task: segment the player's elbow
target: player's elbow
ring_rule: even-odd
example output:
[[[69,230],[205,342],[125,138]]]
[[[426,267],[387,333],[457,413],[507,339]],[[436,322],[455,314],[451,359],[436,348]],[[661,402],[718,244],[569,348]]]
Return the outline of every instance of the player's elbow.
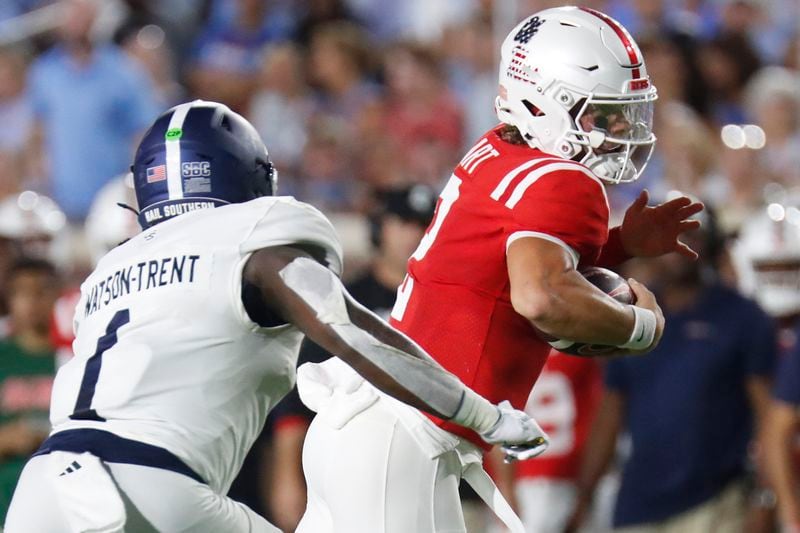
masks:
[[[512,305],[515,311],[524,317],[535,325],[546,324],[552,321],[557,313],[557,299],[547,288],[528,286],[514,290],[512,286],[511,297]]]

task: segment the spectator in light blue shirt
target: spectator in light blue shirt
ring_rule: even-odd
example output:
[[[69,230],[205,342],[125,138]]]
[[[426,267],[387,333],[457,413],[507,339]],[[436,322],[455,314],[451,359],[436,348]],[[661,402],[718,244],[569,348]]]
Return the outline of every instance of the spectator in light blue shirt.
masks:
[[[2,0],[0,3],[0,21],[4,22],[21,15],[32,10],[52,4],[54,0]]]
[[[45,163],[42,172],[48,177],[52,194],[71,220],[79,221],[85,218],[95,193],[111,178],[124,172],[130,162],[134,144],[141,131],[149,124],[159,111],[148,76],[141,68],[116,47],[91,43],[88,35],[95,18],[94,5],[86,0],[70,0],[59,34],[60,41],[34,63],[30,71],[28,88],[37,123],[32,140],[35,149],[39,147]]]
[[[0,52],[0,123],[3,127],[0,131],[0,151],[19,153],[23,150],[29,137],[32,123],[32,114],[29,103],[24,93],[24,84],[26,68],[24,56],[19,51],[9,48],[2,48]]]

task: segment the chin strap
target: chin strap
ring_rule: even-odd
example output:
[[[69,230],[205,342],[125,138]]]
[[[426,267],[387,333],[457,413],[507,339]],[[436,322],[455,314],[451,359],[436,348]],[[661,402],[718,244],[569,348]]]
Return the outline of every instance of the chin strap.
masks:
[[[138,218],[140,214],[140,212],[131,206],[127,204],[121,202],[117,202],[116,205],[122,208],[130,211],[135,214]]]

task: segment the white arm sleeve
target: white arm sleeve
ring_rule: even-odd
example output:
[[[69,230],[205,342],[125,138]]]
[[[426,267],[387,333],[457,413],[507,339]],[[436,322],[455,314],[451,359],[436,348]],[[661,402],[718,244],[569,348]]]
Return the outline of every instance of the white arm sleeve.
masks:
[[[474,429],[480,433],[490,430],[498,420],[499,414],[495,406],[469,389],[454,375],[448,372],[429,356],[421,358],[380,341],[368,332],[353,324],[349,315],[346,290],[337,276],[313,260],[301,257],[293,260],[279,272],[285,284],[315,311],[319,320],[332,328],[345,343],[375,366],[390,376],[407,391],[439,413],[450,417],[454,422]],[[425,354],[421,347],[418,352]]]

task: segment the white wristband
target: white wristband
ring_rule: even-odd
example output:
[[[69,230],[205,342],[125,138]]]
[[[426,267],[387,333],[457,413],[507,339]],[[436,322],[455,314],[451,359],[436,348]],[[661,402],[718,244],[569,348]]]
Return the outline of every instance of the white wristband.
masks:
[[[631,305],[630,307],[633,309],[635,322],[631,335],[627,343],[620,346],[622,348],[636,350],[643,350],[648,348],[652,345],[655,335],[657,322],[655,312],[644,308]]]

